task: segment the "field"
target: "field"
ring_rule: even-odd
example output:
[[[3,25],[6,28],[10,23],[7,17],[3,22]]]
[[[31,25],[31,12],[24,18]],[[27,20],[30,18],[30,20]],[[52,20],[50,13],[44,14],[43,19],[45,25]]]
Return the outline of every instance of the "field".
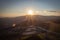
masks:
[[[16,17],[12,17],[8,18],[10,17],[6,18],[8,17],[4,18],[0,18],[0,34],[1,40],[60,40],[60,16],[43,16],[39,15],[36,15],[32,16],[22,16]]]

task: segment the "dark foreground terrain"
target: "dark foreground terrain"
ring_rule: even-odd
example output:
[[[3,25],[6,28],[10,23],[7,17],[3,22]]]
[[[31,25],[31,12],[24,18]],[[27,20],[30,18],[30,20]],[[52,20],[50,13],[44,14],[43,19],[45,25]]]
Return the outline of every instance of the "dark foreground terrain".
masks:
[[[11,18],[0,18],[0,40],[60,40],[60,16],[45,16],[36,15],[32,16],[23,16]]]

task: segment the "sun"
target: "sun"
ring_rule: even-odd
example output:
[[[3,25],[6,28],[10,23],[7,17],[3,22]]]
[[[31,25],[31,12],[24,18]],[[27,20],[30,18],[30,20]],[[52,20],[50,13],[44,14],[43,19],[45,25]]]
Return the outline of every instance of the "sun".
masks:
[[[33,15],[33,11],[32,10],[28,10],[28,15]]]

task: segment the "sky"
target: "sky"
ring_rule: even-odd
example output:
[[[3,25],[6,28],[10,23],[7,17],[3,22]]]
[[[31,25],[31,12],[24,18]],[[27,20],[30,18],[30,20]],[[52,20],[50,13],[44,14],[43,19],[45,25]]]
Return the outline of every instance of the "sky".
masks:
[[[0,0],[0,6],[1,4],[0,9],[0,17],[11,17],[20,16],[26,14],[29,9],[30,11],[30,9],[34,11],[39,11],[43,10],[46,11],[44,10],[53,11],[60,11],[60,0]],[[60,14],[59,12],[58,15]],[[53,12],[53,14],[54,14],[54,13]]]

